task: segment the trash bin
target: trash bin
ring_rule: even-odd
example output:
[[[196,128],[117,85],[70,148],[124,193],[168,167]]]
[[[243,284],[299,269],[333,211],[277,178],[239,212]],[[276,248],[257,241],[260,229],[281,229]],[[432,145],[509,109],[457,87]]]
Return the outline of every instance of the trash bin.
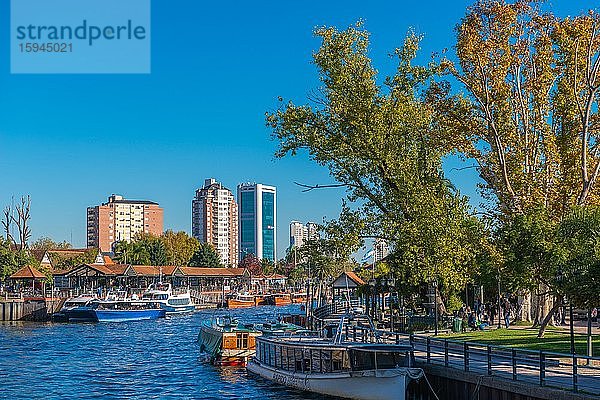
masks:
[[[462,319],[460,318],[454,318],[453,322],[453,326],[452,331],[456,333],[460,333],[462,328]]]

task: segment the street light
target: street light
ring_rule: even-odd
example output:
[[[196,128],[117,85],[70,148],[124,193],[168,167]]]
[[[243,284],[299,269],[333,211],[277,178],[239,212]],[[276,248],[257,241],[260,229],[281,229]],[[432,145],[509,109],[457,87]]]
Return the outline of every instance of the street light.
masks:
[[[437,336],[438,334],[438,316],[437,295],[437,290],[438,284],[437,280],[432,281],[432,286],[434,290],[434,325],[435,323],[434,330],[434,335]]]

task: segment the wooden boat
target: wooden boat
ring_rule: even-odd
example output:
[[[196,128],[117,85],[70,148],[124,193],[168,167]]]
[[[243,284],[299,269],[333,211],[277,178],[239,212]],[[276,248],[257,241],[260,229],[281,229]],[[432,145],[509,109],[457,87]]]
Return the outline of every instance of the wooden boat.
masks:
[[[411,379],[420,379],[424,372],[420,369],[412,367],[412,347],[408,345],[396,345],[347,342],[341,339],[342,335],[338,332],[334,341],[315,337],[287,336],[262,336],[257,338],[256,353],[247,366],[248,371],[279,384],[306,391],[338,397],[361,400],[384,400],[393,399],[404,400],[406,396],[406,389]]]
[[[279,293],[273,295],[273,304],[276,306],[282,306],[292,304],[292,302],[291,295],[287,293]]]
[[[211,363],[221,366],[245,366],[249,358],[254,354],[255,348],[255,339],[262,333],[254,329],[253,325],[242,325],[235,320],[227,316],[223,316],[210,320],[206,320],[202,322],[198,340],[201,351],[209,355]]]
[[[306,303],[307,299],[307,294],[305,293],[294,293],[291,295],[292,299],[292,303],[296,304],[299,303]]]
[[[239,294],[234,296],[227,299],[227,307],[231,309],[240,308],[252,307],[256,305],[255,303],[255,299],[253,295],[245,295]]]
[[[270,296],[268,295],[255,295],[254,299],[255,305],[255,306],[268,305],[270,302]]]

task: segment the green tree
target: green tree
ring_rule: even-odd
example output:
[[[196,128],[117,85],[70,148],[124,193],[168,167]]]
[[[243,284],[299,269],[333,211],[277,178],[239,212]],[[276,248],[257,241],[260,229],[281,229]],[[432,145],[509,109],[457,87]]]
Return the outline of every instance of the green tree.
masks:
[[[0,279],[4,280],[22,267],[28,265],[33,265],[34,259],[27,250],[16,249],[9,240],[6,240],[0,236]]]
[[[559,279],[558,286],[574,305],[587,309],[597,307],[600,296],[600,207],[593,206],[575,208],[561,223],[558,232],[558,238],[561,249],[561,261],[558,275],[563,279]]]
[[[204,243],[200,243],[199,247],[194,253],[189,262],[189,266],[198,267],[210,267],[212,268],[223,267],[221,262],[220,257],[216,250],[212,244],[203,242]]]
[[[70,243],[66,241],[60,242],[56,242],[52,239],[48,237],[40,237],[29,245],[29,248],[33,250],[42,250],[46,251],[54,249],[70,249],[74,247]]]
[[[456,63],[446,59],[442,64],[460,86],[454,88],[447,82],[435,83],[430,89],[430,98],[439,123],[444,126],[440,140],[446,148],[453,148],[475,163],[483,181],[482,190],[489,202],[490,210],[504,218],[534,207],[545,207],[553,219],[558,221],[575,205],[598,204],[600,191],[596,184],[600,169],[600,154],[596,151],[600,135],[597,125],[600,117],[598,113],[600,72],[598,60],[600,55],[600,16],[593,12],[573,18],[560,18],[541,11],[538,1],[519,0],[509,3],[502,0],[479,0],[472,6],[457,28]]]
[[[98,253],[98,249],[91,248],[82,253],[72,254],[63,254],[55,252],[49,251],[52,265],[55,270],[69,270],[76,266],[92,263],[94,262]]]
[[[199,241],[182,231],[174,232],[172,230],[168,230],[159,237],[165,248],[167,264],[170,265],[181,266],[185,266],[189,264],[190,260],[200,245]]]
[[[429,102],[428,85],[440,70],[437,65],[417,66],[414,62],[421,39],[410,32],[401,48],[396,50],[397,66],[395,74],[384,79],[384,85],[378,84],[377,74],[369,56],[369,36],[360,23],[343,31],[332,28],[317,29],[316,34],[323,42],[313,58],[323,85],[319,90],[320,95],[312,104],[299,106],[289,101],[273,114],[267,114],[267,122],[279,144],[277,158],[305,152],[318,164],[327,167],[337,186],[346,186],[348,195],[340,220],[346,232],[354,232],[360,239],[366,236],[386,238],[399,254],[400,265],[415,271],[413,278],[420,283],[442,278],[453,288],[463,287],[469,276],[468,268],[473,264],[474,255],[464,243],[471,238],[472,222],[466,198],[456,191],[444,176],[442,169],[442,158],[448,151],[438,140],[442,135]]]
[[[120,241],[116,243],[114,248],[115,260],[120,263],[135,265],[150,265],[150,253],[145,242],[135,240],[130,242],[124,241]]]

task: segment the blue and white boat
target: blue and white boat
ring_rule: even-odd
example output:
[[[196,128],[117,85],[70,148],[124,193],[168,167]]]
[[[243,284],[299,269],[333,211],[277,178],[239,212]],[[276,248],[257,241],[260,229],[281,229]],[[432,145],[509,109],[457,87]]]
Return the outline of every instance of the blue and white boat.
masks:
[[[92,295],[81,295],[66,300],[64,304],[59,311],[53,314],[53,320],[57,322],[97,322],[95,310],[100,300],[96,297]]]
[[[118,300],[114,301],[103,301],[99,302],[94,310],[96,321],[101,322],[120,322],[146,320],[152,320],[165,317],[167,311],[158,303],[153,301],[137,300]]]
[[[167,314],[174,314],[187,313],[195,311],[195,306],[192,301],[189,290],[175,294],[170,283],[167,284],[161,283],[151,284],[142,296],[142,300],[156,302],[165,310]]]

